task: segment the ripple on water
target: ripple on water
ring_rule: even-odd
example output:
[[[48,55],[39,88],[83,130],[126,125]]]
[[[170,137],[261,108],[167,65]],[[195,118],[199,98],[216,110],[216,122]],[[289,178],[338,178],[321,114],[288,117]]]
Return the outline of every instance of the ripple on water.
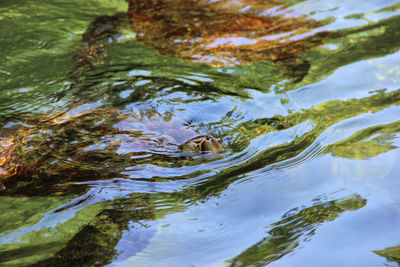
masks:
[[[384,231],[398,227],[397,161],[399,153],[399,87],[398,46],[399,5],[395,0],[362,2],[358,0],[336,1],[303,1],[294,5],[272,2],[265,6],[265,1],[181,1],[177,9],[160,7],[168,14],[180,14],[152,19],[156,12],[143,13],[132,3],[141,4],[154,12],[154,3],[172,3],[176,0],[130,1],[130,13],[140,13],[143,17],[130,16],[137,33],[104,40],[108,50],[87,67],[79,63],[83,58],[80,52],[92,52],[83,39],[87,38],[94,21],[105,19],[104,15],[128,10],[120,1],[43,1],[2,7],[0,31],[3,35],[0,44],[6,60],[0,61],[0,119],[2,148],[12,145],[15,137],[20,137],[21,160],[34,175],[28,175],[27,182],[43,177],[35,172],[63,173],[53,185],[28,186],[20,191],[2,195],[1,217],[4,222],[0,236],[2,263],[29,263],[61,253],[63,260],[74,260],[68,253],[77,249],[92,252],[95,244],[104,249],[97,257],[119,266],[169,265],[222,263],[228,258],[237,263],[260,256],[260,265],[269,256],[286,259],[289,250],[294,264],[322,262],[335,252],[330,265],[336,260],[364,262],[373,250],[398,243],[397,231]],[[217,155],[184,153],[178,149],[178,145],[195,136],[211,133],[222,140],[225,151]],[[191,16],[180,16],[199,2],[195,14],[205,10],[208,16],[198,17],[204,25],[213,25],[209,15],[219,16],[220,21],[247,22],[241,25],[221,23],[212,28],[194,31],[186,25],[178,31],[168,28],[168,18],[181,18],[196,28]],[[89,231],[97,226],[112,243]],[[343,243],[342,232],[345,227],[350,238]],[[198,45],[196,51],[187,50],[188,44]],[[256,60],[266,61],[231,67],[237,63],[250,63]],[[339,197],[328,194],[342,190]],[[196,33],[203,33],[202,38],[194,38]],[[344,210],[347,216],[337,220]],[[323,231],[316,231],[327,221]],[[320,32],[330,31],[329,38]],[[357,192],[343,198],[348,191]],[[262,254],[270,248],[273,254]],[[220,66],[211,67],[197,62]],[[387,215],[383,221],[379,213]]]

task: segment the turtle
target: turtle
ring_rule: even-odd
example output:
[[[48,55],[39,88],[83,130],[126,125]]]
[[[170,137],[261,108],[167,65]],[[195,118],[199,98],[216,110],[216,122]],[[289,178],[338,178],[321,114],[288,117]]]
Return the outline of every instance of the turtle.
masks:
[[[217,138],[211,135],[199,135],[192,125],[187,125],[181,120],[170,114],[161,114],[149,110],[136,113],[125,111],[115,108],[94,108],[81,112],[73,109],[43,115],[38,118],[27,120],[25,123],[6,128],[1,136],[0,159],[0,181],[5,189],[24,186],[33,183],[39,184],[104,179],[130,176],[122,174],[125,169],[142,164],[150,163],[154,165],[167,166],[185,164],[182,158],[197,153],[220,153],[223,149]]]
[[[164,56],[178,58],[194,63],[206,65],[217,68],[244,65],[257,62],[273,62],[295,83],[302,81],[312,65],[299,54],[311,50],[322,44],[324,39],[328,37],[335,37],[335,34],[318,28],[324,26],[324,22],[319,21],[294,11],[288,5],[278,1],[218,0],[214,1],[206,0],[128,0],[128,12],[97,17],[89,26],[83,36],[77,59],[80,66],[94,65],[103,62],[103,56],[110,44],[114,42],[126,28],[131,28],[135,34],[137,42],[154,49]]]
[[[215,67],[245,65],[256,62],[274,61],[280,69],[289,79],[295,83],[302,81],[312,65],[307,60],[298,54],[310,50],[322,44],[324,38],[331,36],[330,32],[316,29],[324,25],[324,23],[290,9],[288,5],[278,1],[218,0],[214,1],[206,0],[129,0],[128,15],[131,27],[136,34],[137,41],[158,51],[161,55],[183,59],[190,62],[203,64]]]
[[[53,112],[4,129],[0,139],[0,181],[6,193],[39,185],[114,178],[127,176],[124,171],[133,166],[140,166],[150,162],[154,165],[166,166],[188,163],[184,159],[200,152],[210,156],[224,150],[214,135],[202,134],[170,114],[162,114],[152,111],[128,112],[113,108],[97,108],[80,112],[72,108],[67,111]],[[295,34],[308,34],[323,23],[303,17],[266,14],[269,9],[284,7],[280,2],[271,1],[267,9],[265,4],[252,5],[254,10],[241,10],[246,4],[246,0],[236,1],[175,0],[129,0],[128,13],[102,17],[94,21],[85,33],[77,58],[77,66],[71,75],[78,77],[90,66],[101,63],[109,37],[118,34],[118,24],[128,21],[130,26],[137,34],[137,41],[156,50],[162,55],[179,58],[195,63],[204,64],[213,67],[232,66],[270,60],[288,66],[298,58],[297,54],[321,43],[323,33],[298,40],[290,39]],[[148,195],[137,195],[121,200],[120,206],[130,205],[131,209],[127,212],[121,212],[117,209],[104,210],[98,216],[71,239],[67,246],[48,261],[39,262],[37,266],[59,264],[76,259],[78,264],[107,264],[116,256],[115,247],[129,222],[154,221],[154,209]],[[144,238],[143,247],[149,241],[151,235]],[[88,253],[84,255],[75,255],[83,249]],[[102,27],[105,22],[111,27]],[[305,73],[310,66],[305,64]]]
[[[188,61],[217,67],[239,65],[268,60],[275,61],[293,57],[298,53],[316,46],[321,43],[321,38],[312,37],[310,32],[324,24],[304,15],[297,14],[286,5],[277,1],[255,1],[241,0],[237,1],[221,0],[214,1],[204,0],[129,0],[128,15],[132,29],[136,32],[138,41],[157,50],[160,54],[184,59]],[[302,35],[310,37],[302,38],[297,37]]]

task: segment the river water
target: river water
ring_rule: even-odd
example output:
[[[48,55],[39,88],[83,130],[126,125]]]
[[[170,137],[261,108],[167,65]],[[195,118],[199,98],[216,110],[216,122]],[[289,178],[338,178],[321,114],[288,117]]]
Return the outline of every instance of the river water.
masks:
[[[125,21],[129,3],[123,0],[15,1],[2,0],[0,4],[0,134],[3,146],[13,137],[20,135],[29,136],[16,144],[22,155],[19,164],[35,170],[13,190],[4,187],[0,197],[0,265],[11,266],[266,266],[397,266],[400,261],[400,179],[400,133],[400,5],[398,1],[322,0],[242,1],[147,1],[150,8],[145,14],[162,13],[154,20],[136,10],[140,1],[131,0],[130,18]],[[200,2],[213,6],[209,20],[223,10],[225,27],[201,30],[208,36],[198,47],[209,47],[195,54],[185,50],[192,30],[171,31],[163,26],[173,20],[163,13],[160,2],[168,4],[175,17],[188,18],[182,10],[201,16]],[[180,152],[177,146],[193,136],[209,134],[220,140],[224,150],[217,154]],[[253,19],[261,17],[272,17],[270,36],[256,31],[238,38],[233,33],[235,18]],[[42,122],[61,111],[66,112],[75,124]],[[44,174],[58,172],[64,170],[59,180],[39,183]],[[68,152],[77,145],[87,153],[78,159]],[[266,49],[272,43],[277,46],[288,41],[284,48]],[[98,125],[104,125],[103,132],[96,134]],[[214,53],[213,46],[221,49],[234,48]],[[231,27],[225,14],[232,14]],[[78,114],[90,114],[81,121]],[[288,24],[286,31],[278,27]]]

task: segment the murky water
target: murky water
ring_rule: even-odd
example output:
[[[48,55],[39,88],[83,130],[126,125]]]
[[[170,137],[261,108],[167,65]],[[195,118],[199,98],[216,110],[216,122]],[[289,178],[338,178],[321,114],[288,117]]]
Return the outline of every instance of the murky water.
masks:
[[[346,266],[396,266],[400,259],[399,151],[400,139],[400,3],[396,1],[325,0],[305,1],[285,0],[279,1],[206,1],[172,0],[130,1],[129,8],[126,1],[2,1],[0,5],[0,133],[1,139],[0,162],[3,184],[0,193],[0,266],[72,266],[89,265],[136,266]],[[224,149],[222,153],[193,153],[180,150],[180,144],[198,135],[212,135],[220,141]]]

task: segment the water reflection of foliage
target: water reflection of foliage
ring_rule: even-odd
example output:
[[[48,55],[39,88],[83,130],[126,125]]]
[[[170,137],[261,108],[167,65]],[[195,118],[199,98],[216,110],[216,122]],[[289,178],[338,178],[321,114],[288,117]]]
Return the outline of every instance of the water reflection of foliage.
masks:
[[[294,126],[304,122],[313,122],[313,128],[300,136],[296,136],[292,141],[269,147],[248,158],[220,171],[209,178],[207,182],[201,183],[190,189],[199,192],[207,192],[207,195],[218,195],[222,188],[226,188],[239,177],[257,170],[268,170],[281,167],[275,164],[286,161],[290,164],[297,161],[302,162],[313,154],[298,157],[301,153],[308,149],[327,128],[343,120],[357,116],[364,113],[376,112],[400,103],[400,90],[388,93],[379,93],[365,98],[357,99],[330,101],[300,112],[293,113],[285,117],[276,117],[280,120],[272,119],[263,119],[242,123],[238,127],[233,129],[233,133],[239,132],[241,136],[236,136],[237,140],[232,140],[231,146],[242,148],[249,146],[251,140],[274,131],[283,130]],[[362,137],[363,141],[370,136],[374,130],[383,133],[396,133],[398,128],[398,122],[366,129],[350,138],[355,138],[354,141]],[[377,149],[375,141],[368,144],[362,144],[373,156],[386,151],[392,146],[380,145]],[[352,146],[348,143],[349,139],[344,141],[340,141],[322,149],[325,153],[334,152],[337,146],[342,147],[343,150],[350,150]],[[357,153],[347,153],[347,156],[356,157]],[[221,134],[229,135],[232,131],[227,131]],[[351,147],[344,148],[344,144]]]
[[[129,248],[125,252],[131,256],[142,250],[147,245],[155,230],[151,226],[151,221],[155,219],[153,205],[149,195],[145,194],[134,194],[127,198],[114,201],[109,209],[105,209],[96,216],[94,220],[85,226],[67,243],[65,247],[58,252],[52,257],[36,263],[31,266],[58,266],[62,265],[77,266],[105,265],[111,263],[121,252],[115,249],[125,231],[130,231],[135,233],[136,239],[130,241]]]
[[[81,229],[63,248],[50,258],[40,261],[32,266],[54,265],[65,264],[71,265],[109,264],[123,252],[125,258],[132,256],[146,247],[155,232],[153,222],[156,218],[153,200],[150,194],[133,194],[128,198],[113,201],[111,207],[102,211],[88,224]],[[328,201],[321,198],[313,199],[314,203],[309,207],[296,208],[287,212],[280,221],[272,224],[272,229],[268,232],[269,236],[237,256],[232,261],[232,265],[249,264],[263,265],[276,260],[291,252],[303,242],[309,239],[323,222],[332,221],[345,211],[353,211],[365,206],[366,200],[356,194],[342,199]],[[130,239],[128,247],[122,247],[123,251],[118,251],[116,247],[122,238],[124,231],[129,231],[134,237]],[[14,251],[8,251],[3,253],[6,260]],[[159,211],[158,218],[171,211]],[[176,208],[180,211],[184,206]],[[174,197],[173,193],[168,197]],[[29,251],[23,252],[29,255]],[[175,208],[172,212],[178,211]]]
[[[389,247],[382,250],[378,250],[372,251],[375,253],[385,258],[390,261],[397,262],[399,265],[400,263],[400,245],[393,247]]]
[[[245,122],[237,126],[232,132],[240,133],[241,138],[235,137],[241,142],[245,142],[246,145],[239,143],[241,147],[248,145],[250,141],[261,135],[271,132],[286,129],[307,121],[313,123],[313,129],[305,135],[312,137],[308,142],[312,142],[325,130],[329,127],[339,122],[359,115],[365,113],[378,112],[388,107],[400,104],[400,90],[391,92],[375,94],[369,97],[359,99],[339,100],[326,102],[313,107],[309,109],[291,113],[287,117],[279,116],[268,118],[258,119],[253,121]],[[373,132],[392,133],[397,132],[397,123],[386,127],[378,126],[365,131],[362,136],[370,136]],[[358,140],[362,137],[359,135],[352,141]],[[297,143],[304,138],[298,137]],[[336,144],[343,145],[345,141]]]
[[[331,145],[327,148],[326,152],[332,153],[333,156],[340,157],[358,159],[367,159],[371,158],[380,154],[391,150],[398,147],[394,145],[390,142],[396,138],[396,134],[400,132],[400,121],[388,124],[376,126],[361,130],[350,137],[344,140]]]
[[[296,85],[296,87],[318,82],[337,69],[343,66],[363,60],[381,57],[387,55],[397,52],[400,47],[399,41],[400,35],[399,27],[400,23],[400,16],[399,15],[384,19],[374,22],[370,22],[366,25],[336,31],[332,34],[335,38],[324,38],[326,44],[338,47],[334,49],[321,49],[311,52],[307,58],[311,60],[312,69],[305,79],[301,84]],[[390,11],[394,11],[399,8],[398,4],[372,13],[377,13]],[[369,14],[355,14],[359,19]],[[353,18],[350,15],[348,19]]]
[[[263,266],[277,260],[286,255],[294,251],[301,243],[309,240],[315,233],[317,229],[322,223],[334,220],[342,213],[346,211],[355,211],[365,206],[367,200],[356,194],[347,198],[329,201],[317,200],[312,206],[305,208],[296,208],[287,212],[280,221],[271,224],[272,229],[268,232],[268,236],[259,242],[247,249],[232,260],[232,266]]]

